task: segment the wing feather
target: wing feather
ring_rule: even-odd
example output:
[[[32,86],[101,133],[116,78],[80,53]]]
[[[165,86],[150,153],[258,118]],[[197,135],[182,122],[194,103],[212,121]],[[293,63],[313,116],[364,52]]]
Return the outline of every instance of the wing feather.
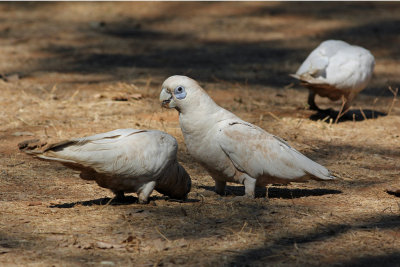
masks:
[[[117,130],[82,138],[71,139],[48,147],[43,154],[35,156],[45,159],[58,161],[66,163],[75,163],[104,174],[125,176],[146,176],[155,175],[162,170],[164,166],[174,160],[177,148],[176,140],[171,136],[160,131],[153,131],[130,129],[119,129]]]
[[[300,178],[308,174],[323,179],[331,179],[333,178],[326,168],[311,160],[306,157],[279,138],[268,133],[260,128],[248,123],[230,123],[221,129],[218,137],[218,141],[222,149],[240,171],[244,172],[255,178],[262,176],[269,176],[288,180]]]

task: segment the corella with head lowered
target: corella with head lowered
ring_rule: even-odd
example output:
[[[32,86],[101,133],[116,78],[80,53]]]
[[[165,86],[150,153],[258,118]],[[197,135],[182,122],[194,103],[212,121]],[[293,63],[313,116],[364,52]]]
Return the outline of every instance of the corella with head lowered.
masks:
[[[315,103],[315,95],[317,94],[323,97],[327,97],[333,101],[338,100],[342,97],[344,98],[344,106],[343,110],[347,111],[356,95],[366,87],[372,76],[375,63],[374,57],[368,50],[358,46],[352,45],[340,40],[328,40],[323,42],[314,50],[310,54],[292,77],[300,80],[301,84],[310,90],[308,99],[309,109],[320,110]]]
[[[87,180],[95,180],[99,186],[110,189],[116,194],[117,198],[123,198],[125,193],[137,192],[140,203],[147,203],[153,189],[172,198],[185,199],[191,188],[191,179],[185,170],[177,161],[177,142],[175,138],[163,132],[155,130],[119,129],[113,131],[82,138],[71,139],[48,146],[44,151],[24,151],[27,153],[44,160],[59,162],[66,166],[81,172],[80,177]]]
[[[164,107],[175,108],[179,111],[179,120],[185,143],[190,154],[205,167],[215,181],[216,192],[220,194],[224,193],[226,182],[234,182],[244,184],[246,196],[254,197],[255,186],[264,186],[270,183],[287,183],[311,178],[323,180],[330,180],[335,178],[326,168],[311,160],[290,146],[286,142],[256,126],[242,120],[232,113],[218,106],[199,85],[196,81],[185,76],[171,76],[163,83],[160,98]]]

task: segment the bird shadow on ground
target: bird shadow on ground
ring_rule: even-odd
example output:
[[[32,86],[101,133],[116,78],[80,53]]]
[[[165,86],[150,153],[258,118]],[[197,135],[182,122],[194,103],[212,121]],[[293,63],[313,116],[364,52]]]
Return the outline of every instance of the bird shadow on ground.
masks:
[[[87,206],[99,205],[100,206],[107,205],[118,206],[135,204],[139,204],[138,199],[137,197],[129,196],[125,196],[125,198],[121,200],[122,199],[108,198],[108,197],[91,200],[85,201],[81,201],[51,205],[48,207],[53,208],[72,208],[78,205]],[[163,200],[171,202],[177,202],[184,203],[197,202],[201,200],[193,199],[182,200],[172,199],[171,198],[164,196],[154,196],[149,199],[150,201]]]
[[[330,194],[339,194],[343,192],[339,190],[318,188],[314,189],[295,189],[275,187],[269,187],[268,190],[264,187],[257,187],[255,191],[255,198],[265,198],[263,197],[271,198],[278,198],[289,199],[305,197],[314,196],[320,196]],[[236,196],[241,196],[245,194],[244,186],[226,186],[225,195],[227,196],[231,195]],[[215,188],[212,186],[201,186],[199,187],[209,191],[215,191]]]
[[[387,114],[383,112],[378,111],[369,109],[364,110],[360,109],[359,110],[353,109],[344,114],[339,118],[338,122],[353,121],[363,121],[369,119],[375,119],[379,117],[387,116]],[[323,121],[329,123],[331,118],[334,122],[339,114],[339,112],[332,109],[328,109],[326,110],[322,110],[318,111],[310,116],[309,118],[314,121],[322,120]]]

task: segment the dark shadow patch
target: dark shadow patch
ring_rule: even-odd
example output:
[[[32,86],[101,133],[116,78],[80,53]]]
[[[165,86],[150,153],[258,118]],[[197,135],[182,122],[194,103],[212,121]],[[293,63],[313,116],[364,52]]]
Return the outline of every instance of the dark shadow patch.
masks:
[[[126,196],[122,199],[108,198],[109,197],[85,201],[80,201],[69,203],[65,203],[48,206],[51,208],[72,208],[78,205],[87,206],[99,205],[100,206],[106,205],[119,206],[124,205],[139,204],[138,199],[137,197],[130,196]],[[189,203],[193,203],[198,202],[201,200],[194,199],[180,200],[176,199],[172,199],[168,197],[164,196],[158,197],[160,196],[155,196],[148,199],[151,201],[162,200],[164,200],[170,202]]]
[[[368,109],[364,110],[360,110],[352,109],[354,110],[349,110],[348,112],[341,116],[338,122],[353,121],[363,121],[367,119],[375,119],[379,117],[387,116],[387,114],[383,112]],[[325,121],[328,124],[331,118],[334,122],[339,114],[339,112],[331,109],[326,109],[328,110],[321,110],[316,113],[312,114],[309,118],[314,121],[321,120]]]
[[[138,203],[138,198],[131,196],[124,196],[126,197],[122,200],[111,198],[101,198],[92,200],[84,201],[80,201],[69,203],[65,203],[48,206],[51,208],[72,208],[78,205],[86,206],[101,205],[117,205],[115,206],[122,205],[128,205],[136,203]]]
[[[386,191],[388,194],[393,195],[397,197],[400,197],[400,189],[390,188],[389,187]],[[399,207],[400,209],[400,206]]]
[[[381,267],[388,266],[392,267],[396,266],[400,266],[400,252],[392,252],[394,253],[389,253],[384,255],[368,256],[360,257],[353,259],[350,260],[341,264],[340,266],[347,267],[355,267],[374,266]]]
[[[279,187],[269,187],[268,190],[264,187],[256,187],[255,198],[263,198],[267,196],[270,198],[278,198],[289,199],[305,197],[316,196],[321,196],[329,194],[340,194],[343,192],[339,190],[329,189],[323,189],[319,188],[315,189],[294,189]],[[236,196],[242,196],[245,194],[245,190],[244,186],[226,186],[225,195],[227,196],[231,195]],[[215,191],[215,187],[211,186],[201,186],[199,187],[209,191]]]
[[[329,189],[318,188],[314,189],[295,189],[283,188],[275,187],[271,187],[269,188],[268,189],[268,198],[278,198],[289,199],[305,197],[316,196],[321,196],[329,194],[340,194],[343,192],[339,190]]]
[[[195,199],[184,199],[186,200],[178,199],[174,199],[167,196],[153,196],[153,197],[149,199],[154,201],[158,200],[162,200],[170,202],[185,203],[193,203],[198,202],[201,200]]]

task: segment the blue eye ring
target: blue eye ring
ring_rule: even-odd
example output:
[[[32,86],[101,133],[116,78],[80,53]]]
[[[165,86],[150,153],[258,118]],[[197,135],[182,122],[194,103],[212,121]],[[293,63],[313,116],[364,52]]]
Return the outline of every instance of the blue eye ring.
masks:
[[[183,86],[179,86],[174,89],[174,94],[177,99],[183,99],[185,98],[187,94],[185,88]]]

